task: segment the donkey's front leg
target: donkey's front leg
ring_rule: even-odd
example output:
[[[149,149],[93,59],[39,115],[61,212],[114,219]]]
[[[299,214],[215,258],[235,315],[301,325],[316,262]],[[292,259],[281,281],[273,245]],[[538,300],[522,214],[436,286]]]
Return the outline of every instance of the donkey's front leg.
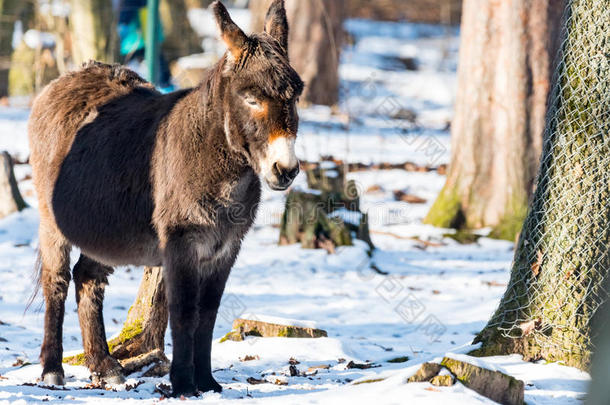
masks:
[[[197,389],[194,379],[194,336],[198,323],[198,308],[200,277],[199,260],[196,247],[188,236],[182,234],[169,237],[164,252],[164,278],[166,282],[173,350],[173,357],[170,370],[170,378],[172,385],[172,392],[174,396],[186,395],[187,396],[197,394]]]
[[[228,263],[221,263],[217,262],[212,266],[205,266],[203,270],[201,286],[201,293],[199,301],[199,324],[195,334],[195,382],[199,390],[203,392],[210,391],[221,392],[222,388],[215,380],[212,375],[211,366],[211,351],[214,325],[217,315],[218,309],[233,260]]]

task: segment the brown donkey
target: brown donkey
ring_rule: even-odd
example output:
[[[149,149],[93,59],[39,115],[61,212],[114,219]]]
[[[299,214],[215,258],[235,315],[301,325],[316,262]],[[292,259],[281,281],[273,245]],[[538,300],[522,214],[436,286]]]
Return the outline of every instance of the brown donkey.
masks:
[[[283,0],[274,0],[267,14],[264,32],[247,36],[231,19],[224,6],[216,1],[212,7],[223,39],[229,50],[207,73],[198,87],[163,95],[129,69],[90,61],[81,70],[66,74],[49,85],[35,100],[29,124],[32,169],[39,199],[41,280],[46,305],[44,338],[41,350],[44,383],[63,384],[62,329],[65,301],[70,280],[69,253],[72,245],[82,252],[73,270],[86,363],[95,379],[116,382],[123,380],[121,365],[109,355],[102,315],[103,294],[113,265],[163,265],[169,305],[173,350],[170,378],[175,395],[222,389],[211,374],[210,354],[213,328],[224,287],[244,236],[252,224],[260,196],[260,175],[273,190],[286,190],[300,169],[293,149],[299,121],[295,105],[304,85],[289,63],[287,53],[288,28]]]

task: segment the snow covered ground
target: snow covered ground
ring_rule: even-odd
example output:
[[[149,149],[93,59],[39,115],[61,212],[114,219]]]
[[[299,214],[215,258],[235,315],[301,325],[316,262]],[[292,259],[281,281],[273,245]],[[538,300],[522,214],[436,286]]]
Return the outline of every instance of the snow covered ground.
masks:
[[[363,244],[342,248],[332,256],[321,250],[303,250],[298,245],[277,247],[279,221],[285,194],[264,190],[264,203],[254,228],[247,236],[225,292],[214,334],[213,360],[214,376],[225,389],[221,394],[207,393],[195,400],[204,403],[343,403],[484,404],[493,402],[460,385],[438,388],[426,383],[404,383],[421,363],[452,353],[468,353],[472,338],[485,324],[505,289],[514,245],[482,237],[477,243],[462,245],[443,235],[448,231],[424,225],[420,222],[445,180],[434,171],[372,170],[350,173],[362,192],[362,208],[370,213],[372,237],[377,249],[370,259]],[[342,88],[341,114],[332,114],[328,108],[314,107],[301,111],[302,123],[299,138],[299,155],[311,161],[325,155],[358,162],[411,162],[431,166],[449,162],[449,137],[447,125],[451,117],[457,48],[457,31],[426,25],[383,23],[352,20],[345,24],[356,43],[343,52],[341,68]],[[0,221],[0,403],[28,403],[68,401],[85,404],[123,402],[140,404],[160,401],[155,386],[168,378],[145,378],[136,373],[125,384],[110,390],[88,389],[89,373],[84,367],[66,366],[67,386],[56,391],[36,385],[41,369],[38,360],[44,316],[35,308],[23,313],[32,288],[30,279],[36,254],[38,214],[27,165],[17,165],[16,174],[23,192],[31,207]],[[523,362],[519,356],[503,356],[475,360],[521,379],[526,383],[525,400],[528,404],[581,404],[590,378],[587,373],[557,364]],[[218,342],[231,328],[232,319],[244,314],[305,320],[328,332],[328,339],[248,338],[242,342]],[[118,332],[138,289],[142,268],[117,268],[107,287],[104,314],[108,336]],[[0,150],[5,149],[21,159],[27,159],[27,110],[1,108],[0,113]],[[82,348],[73,290],[71,286],[64,328],[64,349],[68,352]],[[422,205],[394,201],[393,190],[402,190],[428,200]],[[420,70],[397,69],[397,58],[417,57]],[[288,368],[291,357],[300,363],[295,366],[307,375],[289,377]],[[374,365],[369,369],[347,368],[349,362]],[[249,376],[271,382],[254,385],[247,383]],[[415,120],[403,118],[410,111],[416,115]],[[171,341],[168,334],[166,352],[171,353]],[[405,362],[388,362],[401,356]],[[301,175],[295,185],[306,183]]]

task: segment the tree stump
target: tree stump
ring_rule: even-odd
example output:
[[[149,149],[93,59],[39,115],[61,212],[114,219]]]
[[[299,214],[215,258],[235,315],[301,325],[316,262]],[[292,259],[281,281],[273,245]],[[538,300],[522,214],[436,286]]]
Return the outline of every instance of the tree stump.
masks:
[[[368,226],[368,215],[359,211],[359,193],[354,180],[346,181],[344,167],[329,161],[325,161],[318,165],[314,165],[306,169],[308,189],[304,190],[296,188],[291,190],[287,198],[280,228],[279,245],[299,243],[305,248],[323,248],[330,253],[334,252],[337,246],[347,246],[352,245],[352,237],[365,241],[371,250],[375,248],[370,238]]]
[[[20,194],[14,172],[12,159],[8,152],[5,151],[0,154],[0,219],[12,213],[24,209],[27,205]]]

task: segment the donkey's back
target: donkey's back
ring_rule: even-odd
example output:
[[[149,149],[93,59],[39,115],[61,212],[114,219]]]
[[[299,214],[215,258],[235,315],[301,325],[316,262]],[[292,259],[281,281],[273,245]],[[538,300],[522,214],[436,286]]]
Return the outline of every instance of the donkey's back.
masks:
[[[30,120],[29,135],[35,186],[40,200],[41,223],[50,228],[56,227],[70,243],[77,246],[90,257],[108,265],[127,264],[155,265],[160,263],[157,238],[151,224],[153,210],[150,167],[158,123],[171,109],[182,92],[164,96],[154,90],[150,84],[128,69],[89,61],[81,70],[62,76],[47,87],[35,101]]]

